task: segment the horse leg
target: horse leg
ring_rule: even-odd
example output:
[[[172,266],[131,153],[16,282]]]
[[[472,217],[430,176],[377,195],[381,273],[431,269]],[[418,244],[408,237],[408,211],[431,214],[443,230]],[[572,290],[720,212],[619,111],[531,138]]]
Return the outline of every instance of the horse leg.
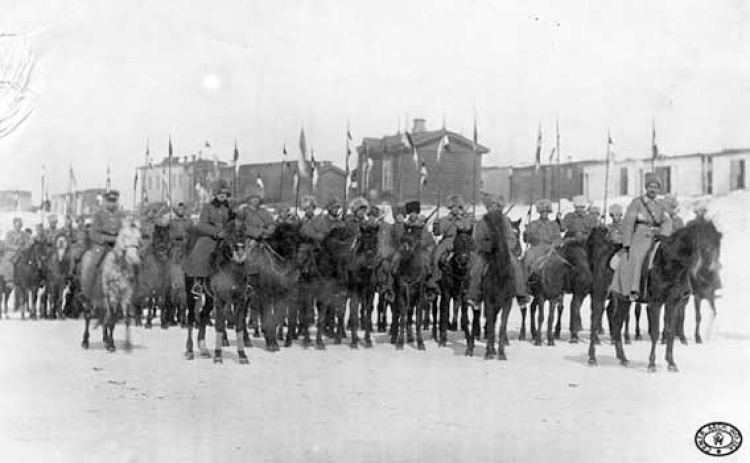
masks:
[[[678,368],[674,360],[673,350],[675,338],[679,327],[678,323],[680,318],[679,312],[683,304],[684,299],[680,299],[676,301],[668,301],[665,305],[665,327],[667,342],[665,357],[668,367],[668,372],[678,372]]]
[[[523,341],[526,340],[526,322],[527,310],[527,306],[520,306],[520,309],[522,317],[522,324],[519,335],[519,341]]]
[[[556,324],[554,328],[554,339],[560,340],[561,336],[561,324],[562,316],[564,308],[564,302],[562,294],[551,303],[552,304],[551,309],[552,311],[548,320],[554,320],[555,315],[554,311],[556,307],[557,313],[557,319]],[[572,320],[572,309],[571,311],[571,322]]]
[[[630,309],[628,309],[626,313],[625,311],[624,318],[624,330],[623,335],[625,344],[629,344],[631,343],[630,334],[630,324],[631,316]]]
[[[655,361],[656,357],[656,346],[659,341],[660,329],[661,307],[661,303],[657,302],[653,302],[648,305],[647,309],[649,320],[649,329],[651,340],[651,349],[649,359],[648,372],[656,372],[656,365]]]
[[[450,322],[449,322],[451,298],[448,295],[446,291],[443,291],[439,304],[439,312],[438,317],[439,321],[438,336],[437,343],[438,341],[438,346],[445,347],[447,344],[447,332]],[[454,309],[454,314],[457,308],[463,304],[464,297],[460,295],[452,301]]]
[[[701,303],[701,299],[697,294],[693,296],[694,307],[695,313],[695,324],[696,322],[695,331],[695,341],[697,344],[701,344],[702,340],[700,332],[700,326],[702,317],[701,316],[701,312],[700,307]]]
[[[408,314],[408,307],[404,300],[408,295],[403,293],[405,289],[405,285],[399,285],[399,294],[397,298],[396,304],[398,308],[398,333],[396,345],[397,350],[404,350],[404,343]]]
[[[562,311],[562,297],[559,298],[561,300],[549,301],[549,314],[547,322],[547,346],[555,346],[555,339],[560,339],[559,327],[560,329],[560,318],[558,318],[556,326],[553,331],[553,327],[555,320],[555,307],[557,304],[558,312],[558,317],[561,317]],[[541,329],[541,323],[540,326]]]
[[[425,326],[422,319],[424,314],[429,314],[429,307],[432,302],[428,302],[424,296],[424,289],[417,289],[422,294],[415,294],[417,311],[416,316],[416,332],[417,350],[425,350],[425,347],[422,335],[422,328]],[[430,329],[428,325],[426,329]]]
[[[223,351],[222,353],[224,335],[226,335],[225,326],[226,311],[227,302],[217,295],[214,303],[215,323],[214,327],[215,335],[214,364],[219,364],[223,363]]]
[[[637,304],[636,303],[634,312],[635,318],[635,340],[637,341],[641,341],[642,337],[640,327],[640,320],[642,312],[642,308],[641,304]]]
[[[538,323],[538,311],[543,309],[543,307],[540,307],[540,303],[543,299],[538,297],[534,297],[530,306],[530,318],[529,316],[530,324],[530,336],[532,339],[536,339],[539,333],[541,327]]]
[[[354,349],[358,349],[359,345],[358,333],[360,322],[360,315],[364,309],[364,300],[363,295],[360,291],[355,294],[352,294],[350,299],[349,322],[349,327],[351,335],[351,339],[350,348]],[[346,310],[346,305],[344,304],[341,314],[342,318],[345,314]]]
[[[323,351],[326,347],[323,339],[323,334],[326,328],[327,314],[327,304],[321,303],[317,303],[318,313],[317,323],[316,344],[316,348]]]
[[[709,305],[711,309],[711,315],[706,332],[706,341],[710,341],[713,325],[717,315],[717,312],[715,302],[715,297],[712,293],[708,298]]]
[[[676,313],[675,315],[676,317],[675,328],[674,330],[675,334],[683,345],[687,345],[688,343],[684,330],[685,314],[685,309],[687,305],[688,300],[687,296],[679,301],[675,309]]]
[[[147,304],[146,321],[144,327],[146,329],[152,329],[152,322],[154,315],[155,308],[156,302],[156,298],[152,293],[147,299]]]
[[[406,343],[410,344],[414,343],[414,324],[415,312],[421,308],[411,303],[411,299],[409,296],[409,303],[406,309],[407,316],[406,333]],[[407,288],[407,291],[410,291],[410,288]],[[411,296],[411,294],[408,295]]]
[[[508,301],[507,303],[501,306],[501,324],[499,332],[498,355],[498,360],[507,360],[507,357],[505,353],[505,348],[508,343],[507,324],[508,320],[512,307],[512,301]]]
[[[235,321],[236,342],[237,348],[238,360],[240,364],[248,364],[249,361],[245,351],[245,337],[247,333],[246,328],[247,304],[246,306],[245,301],[241,299],[235,304],[236,308],[234,315]]]
[[[596,344],[600,344],[601,342],[599,338],[602,322],[604,301],[600,294],[596,293],[592,293],[591,298],[591,304],[590,325],[592,328],[590,332],[590,340]]]
[[[570,322],[569,326],[570,334],[570,338],[569,343],[574,344],[579,342],[578,332],[582,330],[581,315],[581,306],[586,294],[576,294],[574,293],[571,301],[570,314]],[[592,325],[592,332],[595,332],[594,325]]]
[[[82,342],[81,344],[82,348],[87,349],[89,348],[89,332],[91,315],[88,309],[84,311],[85,328],[84,330]]]
[[[494,303],[485,302],[484,306],[485,312],[485,323],[486,345],[485,358],[486,360],[493,359],[496,353],[495,346],[495,332],[494,327],[496,322],[497,312],[497,308]]]
[[[131,306],[128,302],[123,305],[123,313],[125,325],[125,351],[129,353],[131,352],[133,347],[132,343],[130,326],[131,320]]]
[[[613,336],[612,340],[615,346],[616,356],[622,366],[626,366],[629,364],[624,352],[622,338],[622,334],[624,322],[630,311],[631,302],[627,299],[619,296],[615,296],[617,299],[615,310]]]
[[[543,296],[539,295],[534,298],[532,306],[532,329],[534,341],[534,346],[542,346],[542,330],[544,322],[545,316],[544,312],[546,303],[546,300]],[[538,323],[536,327],[533,326],[533,318],[534,306],[536,306],[537,314],[536,322]]]
[[[374,292],[368,289],[365,295],[364,312],[365,320],[366,320],[364,328],[365,332],[365,337],[364,344],[365,348],[371,348],[373,344],[372,343],[371,334],[373,330],[372,318],[372,314],[374,306]]]

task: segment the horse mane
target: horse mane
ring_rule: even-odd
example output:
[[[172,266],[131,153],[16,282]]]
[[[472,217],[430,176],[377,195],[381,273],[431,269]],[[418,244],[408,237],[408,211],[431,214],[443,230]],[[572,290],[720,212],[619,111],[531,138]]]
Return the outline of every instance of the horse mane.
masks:
[[[470,252],[473,246],[473,239],[470,231],[458,230],[454,238],[453,243],[453,250],[454,254],[459,254],[463,253]]]
[[[296,255],[301,239],[299,234],[300,224],[298,223],[293,223],[283,222],[276,225],[273,233],[267,241],[270,247],[281,256],[286,259],[292,258]]]
[[[496,299],[501,295],[506,294],[512,297],[514,292],[514,276],[510,258],[510,251],[507,244],[507,238],[505,235],[505,226],[504,222],[505,218],[501,213],[490,212],[485,215],[484,220],[486,222],[489,235],[492,243],[497,245],[492,247],[492,250],[486,254],[488,266],[487,275],[485,279],[485,293],[492,299]]]

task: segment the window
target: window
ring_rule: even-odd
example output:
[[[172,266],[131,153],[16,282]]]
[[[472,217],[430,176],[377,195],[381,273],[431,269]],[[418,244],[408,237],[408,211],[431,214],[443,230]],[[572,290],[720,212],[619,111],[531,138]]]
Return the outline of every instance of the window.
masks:
[[[382,165],[382,191],[393,191],[393,158],[383,158]]]
[[[731,161],[730,166],[730,190],[745,189],[745,159],[736,159]]]
[[[655,167],[655,174],[660,180],[662,184],[662,193],[672,193],[671,182],[671,167]]]
[[[621,167],[620,172],[620,183],[619,194],[622,196],[626,196],[628,193],[628,171],[627,167]]]

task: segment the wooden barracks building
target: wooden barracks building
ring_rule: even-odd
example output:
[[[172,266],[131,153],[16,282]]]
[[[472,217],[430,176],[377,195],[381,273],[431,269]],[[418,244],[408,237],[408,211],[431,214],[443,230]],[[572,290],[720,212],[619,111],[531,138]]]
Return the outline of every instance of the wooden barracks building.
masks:
[[[373,201],[402,204],[411,200],[420,199],[423,204],[436,204],[439,193],[442,204],[449,194],[457,193],[462,195],[467,204],[471,203],[476,194],[477,201],[481,200],[479,195],[482,167],[482,156],[490,151],[480,144],[474,150],[472,140],[449,130],[427,130],[425,119],[414,119],[411,135],[417,150],[420,166],[415,165],[412,151],[404,134],[398,133],[377,138],[365,137],[358,148],[357,183],[358,193]],[[437,162],[437,148],[445,133],[449,138],[449,147],[442,151],[440,162]],[[420,171],[423,162],[428,173],[426,182],[419,193]],[[368,168],[368,159],[372,161]]]

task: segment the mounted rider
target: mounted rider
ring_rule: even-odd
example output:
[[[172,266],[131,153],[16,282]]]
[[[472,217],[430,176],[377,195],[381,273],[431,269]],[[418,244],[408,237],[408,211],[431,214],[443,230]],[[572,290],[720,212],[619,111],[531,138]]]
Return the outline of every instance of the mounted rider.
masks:
[[[474,226],[474,220],[466,214],[465,209],[464,201],[461,195],[457,194],[451,194],[446,199],[446,206],[450,211],[448,216],[443,219],[436,219],[433,223],[433,234],[443,236],[435,249],[434,258],[435,269],[439,271],[441,265],[450,258],[453,248],[454,238],[459,231],[464,232],[471,233]]]
[[[549,219],[552,209],[552,203],[547,199],[540,199],[535,205],[539,218],[529,223],[523,234],[523,239],[529,246],[523,256],[522,262],[525,274],[528,277],[540,269],[547,257],[555,248],[561,244],[561,233],[559,224],[555,221]]]
[[[314,259],[315,254],[330,231],[336,228],[345,226],[344,222],[339,216],[341,208],[341,201],[335,197],[331,198],[326,204],[327,214],[314,215],[316,204],[315,196],[306,196],[302,198],[302,206],[305,212],[300,230],[302,241],[299,252],[299,260],[303,277],[310,275]]]
[[[190,231],[193,226],[191,219],[187,215],[187,206],[181,201],[174,210],[174,214],[169,224],[170,257],[181,256],[185,254]]]
[[[83,294],[89,297],[96,297],[98,293],[95,287],[100,266],[105,256],[114,246],[119,232],[123,224],[123,215],[118,206],[119,192],[111,190],[104,194],[104,207],[95,213],[89,232],[90,246],[83,256],[81,262],[81,286]]]
[[[666,207],[657,197],[658,190],[662,187],[658,177],[652,173],[647,173],[645,179],[646,193],[632,200],[626,211],[623,223],[623,249],[625,253],[625,258],[620,258],[619,263],[613,278],[610,290],[626,297],[630,296],[631,301],[637,301],[641,299],[640,287],[643,265],[655,239],[660,236],[665,236],[671,233],[672,222]]]
[[[281,203],[276,206],[276,214],[275,222],[277,225],[282,224],[300,224],[300,219],[297,214],[292,212],[289,204],[285,203]]]
[[[357,197],[351,201],[350,206],[351,214],[347,216],[345,221],[348,229],[356,236],[360,236],[361,232],[362,226],[366,225],[369,206],[368,201],[363,197]]]
[[[564,233],[564,238],[580,241],[585,241],[588,237],[590,233],[598,224],[598,218],[591,214],[587,213],[588,202],[584,195],[578,195],[573,198],[574,211],[566,214],[563,218],[561,224],[561,228]]]
[[[501,214],[503,219],[504,233],[509,253],[515,279],[516,295],[521,305],[526,305],[528,297],[528,291],[525,276],[519,260],[512,250],[518,246],[518,239],[514,232],[509,218],[503,214],[505,206],[505,200],[502,196],[489,194],[482,198],[488,211],[484,218],[479,221],[474,228],[474,242],[476,251],[470,272],[470,279],[466,302],[476,308],[482,297],[481,288],[483,278],[487,264],[486,257],[498,243],[493,243],[486,217],[490,214]]]
[[[195,295],[200,294],[204,287],[210,286],[210,259],[219,241],[225,238],[229,221],[234,218],[229,203],[229,198],[232,190],[224,180],[218,180],[212,190],[212,200],[203,206],[197,224],[192,230],[197,237],[182,266],[185,274],[185,284],[189,309],[189,314],[194,314]],[[209,312],[213,305],[213,300],[206,291],[206,308]],[[187,321],[192,324],[194,320]]]
[[[411,201],[406,203],[405,207],[406,217],[401,225],[394,226],[397,246],[399,246],[405,235],[413,236],[418,235],[420,244],[420,252],[426,278],[426,284],[429,289],[437,291],[436,275],[432,267],[432,257],[435,247],[435,242],[433,237],[428,229],[425,217],[420,214],[421,210],[421,203],[418,201]],[[391,264],[392,271],[398,268],[398,260],[399,253]]]
[[[14,275],[14,262],[19,253],[31,245],[31,238],[23,229],[23,223],[21,218],[15,217],[13,220],[13,228],[6,233],[4,244],[4,252],[0,259],[0,275],[4,277],[7,283],[12,284]]]
[[[708,221],[707,215],[708,211],[708,206],[706,202],[701,200],[695,203],[693,207],[693,212],[695,213],[695,217],[689,221],[688,221],[687,225],[690,225],[696,222],[704,222]]]
[[[610,224],[607,225],[608,237],[615,245],[621,246],[623,233],[622,230],[622,224],[623,212],[622,207],[618,204],[614,204],[609,207],[609,215],[612,220]]]
[[[662,201],[672,222],[671,233],[673,233],[685,226],[683,219],[678,215],[679,209],[679,202],[676,197],[670,194],[664,196]]]

